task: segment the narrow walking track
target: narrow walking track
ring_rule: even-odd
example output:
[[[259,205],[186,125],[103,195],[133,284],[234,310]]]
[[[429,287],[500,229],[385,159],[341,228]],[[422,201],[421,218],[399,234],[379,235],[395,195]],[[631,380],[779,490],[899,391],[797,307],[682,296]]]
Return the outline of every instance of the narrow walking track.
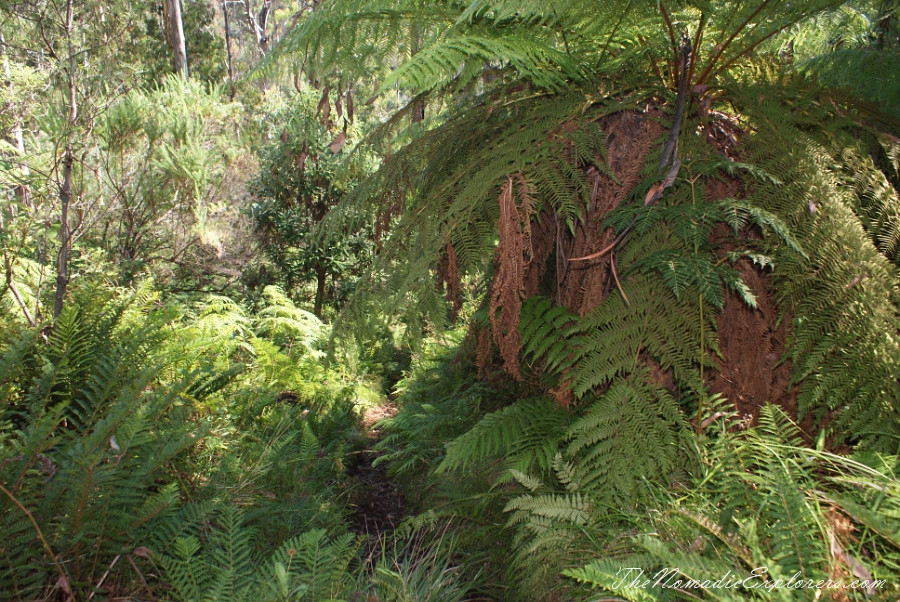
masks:
[[[386,532],[395,529],[405,517],[405,499],[393,479],[389,476],[385,465],[371,466],[377,456],[372,449],[381,437],[381,433],[375,426],[380,419],[396,415],[397,408],[390,403],[382,406],[371,408],[364,413],[361,424],[367,434],[368,444],[361,454],[359,464],[349,472],[358,480],[358,491],[355,510],[351,519],[351,530],[359,535],[367,537],[366,548],[367,561],[371,562],[380,549],[383,536]]]

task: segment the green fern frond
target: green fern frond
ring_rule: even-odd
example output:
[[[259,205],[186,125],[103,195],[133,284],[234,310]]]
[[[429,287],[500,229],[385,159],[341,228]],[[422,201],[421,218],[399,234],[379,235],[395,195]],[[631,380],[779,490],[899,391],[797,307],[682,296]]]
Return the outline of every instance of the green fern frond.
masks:
[[[773,283],[782,311],[794,316],[788,354],[793,366],[793,383],[797,384],[800,416],[811,414],[819,420],[829,411],[840,414],[833,426],[835,433],[854,433],[875,449],[895,450],[895,443],[884,433],[897,432],[896,410],[900,405],[900,384],[893,377],[900,365],[900,342],[893,334],[896,330],[896,267],[877,249],[876,242],[865,230],[856,186],[847,183],[842,162],[852,159],[859,142],[850,134],[855,128],[836,116],[825,117],[812,98],[798,93],[790,112],[779,104],[746,100],[749,114],[760,119],[760,129],[744,141],[747,149],[762,167],[780,178],[792,171],[796,176],[781,187],[762,182],[755,184],[751,197],[753,204],[775,214],[788,225],[808,256],[808,261],[791,248],[777,248],[773,254]],[[852,153],[837,157],[837,148],[850,148]],[[808,128],[813,116],[819,116],[817,129]],[[853,164],[864,169],[866,163],[854,160]]]
[[[554,521],[561,521],[578,525],[586,524],[590,518],[590,502],[577,492],[567,495],[546,494],[540,495],[522,495],[512,499],[503,510],[512,514],[507,526],[513,525],[532,517],[541,517]]]
[[[637,602],[653,602],[659,600],[662,592],[659,587],[653,588],[639,587],[651,576],[639,566],[630,561],[625,568],[620,561],[601,559],[592,562],[581,568],[565,569],[562,574],[589,586],[593,589],[600,588],[622,599]],[[633,586],[636,579],[638,586]]]
[[[294,599],[314,601],[321,600],[336,600],[342,597],[352,583],[350,564],[354,558],[358,547],[358,540],[351,534],[346,534],[329,539],[324,529],[317,529],[287,540],[273,553],[268,563],[262,569],[263,583],[277,584],[282,592],[288,593],[285,599]],[[301,594],[296,599],[290,595],[291,590]]]
[[[573,476],[566,477],[570,482],[577,481],[579,489],[601,492],[603,496],[614,496],[625,502],[643,497],[642,492],[650,481],[673,482],[683,479],[688,462],[685,452],[690,429],[677,403],[663,387],[645,382],[646,374],[639,370],[629,381],[615,381],[606,393],[596,400],[582,417],[569,427],[566,437],[568,442],[566,455],[574,465]],[[654,441],[654,446],[643,446],[644,441]]]
[[[619,296],[611,296],[591,314],[585,317],[579,325],[580,338],[573,357],[560,363],[562,369],[571,368],[572,391],[577,397],[609,384],[618,376],[624,376],[637,368],[639,355],[645,351],[666,371],[672,369],[675,380],[697,390],[703,389],[693,366],[699,361],[699,349],[694,335],[700,328],[709,329],[705,334],[707,341],[715,342],[715,337],[709,325],[701,322],[697,303],[685,297],[679,300],[666,288],[662,288],[651,279],[645,276],[641,278],[631,278],[622,284],[631,303],[627,304]]]
[[[815,77],[820,84],[831,87],[844,89],[862,100],[879,105],[886,112],[900,119],[900,104],[896,101],[900,94],[900,71],[897,66],[897,53],[861,48],[839,50],[817,56],[802,63],[799,67],[800,71]]]
[[[320,320],[314,315],[296,307],[281,290],[273,286],[269,286],[264,289],[263,294],[266,301],[266,307],[259,311],[257,319],[257,326],[259,334],[265,334],[270,338],[288,348],[292,347],[295,343],[308,352],[313,350],[313,345],[323,334],[323,326]]]
[[[488,31],[482,32],[470,32],[458,37],[451,37],[432,43],[406,61],[387,78],[381,87],[381,91],[389,89],[396,84],[422,92],[426,92],[445,87],[452,81],[459,90],[468,84],[474,76],[481,75],[482,67],[474,72],[461,72],[465,76],[456,80],[463,66],[469,64],[499,63],[501,68],[507,64],[519,75],[525,77],[540,87],[550,89],[561,89],[569,80],[581,78],[577,63],[567,54],[551,45],[544,44],[530,36],[497,36]]]
[[[523,400],[484,417],[469,431],[454,440],[447,446],[446,455],[436,469],[436,473],[464,470],[495,457],[504,456],[511,462],[515,462],[517,469],[522,473],[537,463],[537,469],[549,470],[549,463],[545,465],[539,460],[547,455],[540,450],[550,448],[555,455],[556,446],[569,419],[568,413],[558,408],[554,402],[543,397],[527,400]]]

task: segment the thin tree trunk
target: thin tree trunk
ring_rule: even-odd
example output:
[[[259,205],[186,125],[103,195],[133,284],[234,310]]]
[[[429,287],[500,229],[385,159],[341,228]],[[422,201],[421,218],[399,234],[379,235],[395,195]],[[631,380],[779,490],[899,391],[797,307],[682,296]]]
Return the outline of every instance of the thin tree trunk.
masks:
[[[69,280],[67,267],[70,241],[68,219],[68,213],[71,196],[71,179],[73,160],[71,144],[66,149],[63,161],[63,182],[60,188],[59,196],[61,203],[60,232],[60,249],[57,264],[57,273],[54,309],[54,322],[61,313],[65,298],[67,285]]]
[[[322,308],[324,300],[326,283],[327,272],[324,266],[318,264],[316,265],[317,289],[314,304],[314,313],[318,318],[322,319]]]
[[[233,72],[230,25],[228,10],[226,0],[222,0],[222,7],[224,18],[224,27],[226,44],[227,62],[227,66],[230,88],[230,100],[234,101],[235,95],[235,88]]]
[[[164,5],[168,38],[169,43],[173,50],[174,56],[174,70],[176,74],[180,74],[187,79],[188,73],[185,42],[180,0],[164,0]]]
[[[425,112],[425,103],[424,99],[414,100],[411,115],[411,123],[416,124],[424,120]],[[414,25],[410,37],[410,55],[411,57],[417,54],[421,47],[421,33],[416,25]]]
[[[243,0],[245,11],[246,20],[249,27],[254,34],[257,45],[263,55],[267,55],[270,49],[268,34],[266,32],[268,21],[268,15],[271,8],[271,4],[272,0],[264,0],[263,7],[259,14],[259,19],[254,15],[251,0]]]
[[[74,154],[71,140],[77,117],[77,100],[75,86],[75,53],[71,38],[74,20],[73,0],[67,0],[66,25],[65,29],[68,48],[68,76],[69,108],[66,136],[67,140],[63,160],[63,176],[59,194],[61,206],[60,223],[60,247],[57,263],[57,273],[53,320],[57,320],[62,311],[68,280],[68,265],[70,238],[68,215],[71,197],[72,172],[74,160]]]

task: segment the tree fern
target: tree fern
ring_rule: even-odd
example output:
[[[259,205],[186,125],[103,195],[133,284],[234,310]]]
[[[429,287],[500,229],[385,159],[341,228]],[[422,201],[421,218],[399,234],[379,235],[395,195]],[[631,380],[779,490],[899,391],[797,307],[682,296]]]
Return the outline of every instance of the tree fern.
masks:
[[[819,83],[832,87],[845,89],[855,96],[865,101],[878,105],[886,112],[891,114],[896,118],[900,118],[900,106],[896,100],[900,94],[900,73],[897,68],[897,52],[862,48],[838,50],[815,57],[803,62],[800,66],[800,71],[815,76]]]
[[[590,391],[606,387],[618,376],[625,376],[639,367],[641,353],[647,352],[664,371],[671,370],[675,379],[696,390],[703,389],[693,365],[699,361],[699,329],[703,328],[710,345],[714,344],[715,337],[708,323],[701,323],[697,303],[684,297],[679,299],[648,277],[640,277],[622,283],[629,300],[611,296],[592,313],[561,333],[548,336],[556,341],[549,345],[536,341],[534,334],[541,331],[539,322],[527,322],[527,329],[522,333],[525,349],[549,347],[545,360],[549,369],[563,375],[577,398]]]
[[[863,150],[858,139],[870,135],[856,106],[798,80],[766,55],[765,40],[839,2],[718,4],[513,3],[497,0],[457,5],[439,2],[422,17],[414,4],[351,1],[330,3],[288,36],[284,51],[303,55],[298,65],[313,79],[358,78],[367,61],[398,62],[390,83],[417,88],[415,101],[374,132],[362,147],[391,152],[340,211],[354,203],[388,216],[392,229],[370,281],[369,294],[348,308],[365,319],[377,302],[415,331],[448,323],[431,272],[449,243],[457,252],[462,272],[484,274],[534,265],[535,292],[557,297],[556,301],[526,301],[521,310],[522,352],[563,405],[571,405],[574,424],[540,417],[550,441],[530,440],[524,416],[535,416],[540,403],[518,402],[488,417],[449,446],[443,470],[471,467],[495,455],[507,454],[507,475],[529,491],[510,501],[517,549],[512,568],[521,588],[549,584],[593,535],[597,554],[630,559],[646,570],[682,565],[685,578],[701,579],[724,569],[743,574],[752,563],[770,564],[772,575],[825,575],[848,568],[850,555],[835,553],[824,506],[852,489],[817,472],[837,469],[860,476],[859,468],[774,435],[786,423],[763,413],[761,429],[743,433],[725,421],[717,438],[705,439],[703,420],[716,416],[697,407],[695,442],[686,421],[698,400],[708,401],[704,369],[716,347],[713,309],[723,307],[728,288],[752,307],[754,294],[725,262],[748,253],[772,270],[768,284],[792,330],[785,359],[791,363],[801,416],[811,414],[846,443],[861,439],[871,450],[895,451],[898,413],[897,273],[884,251],[892,247],[896,150]],[[678,140],[682,169],[662,198],[650,202],[663,142],[657,138],[640,157],[630,152],[633,131],[625,129],[630,143],[616,154],[604,129],[611,116],[630,116],[658,138],[669,123],[676,79],[688,77],[697,99]],[[564,271],[573,269],[564,242],[598,243],[608,227],[631,234],[592,270],[607,270],[609,286],[579,315],[555,308]],[[494,262],[500,204],[514,184],[525,196],[516,207],[523,252]],[[595,182],[620,185],[617,163],[636,162],[636,180],[601,209],[595,205]],[[440,116],[409,130],[403,124],[424,89]],[[692,40],[691,62],[678,70],[678,37]],[[525,233],[544,225],[543,256]],[[864,473],[870,493],[894,477]],[[719,183],[730,189],[725,200],[707,198],[707,188]],[[887,539],[863,547],[872,558],[894,558],[879,551]],[[736,233],[726,243],[712,238],[722,223]],[[628,546],[612,541],[618,528],[627,533]],[[579,575],[606,575],[608,564]],[[654,523],[630,538],[648,515]],[[637,471],[656,473],[644,481],[634,476]],[[422,420],[435,417],[423,402]],[[523,51],[528,34],[535,45]],[[766,590],[739,594],[767,596]]]
[[[878,249],[896,265],[900,260],[900,213],[896,201],[898,194],[898,167],[892,163],[891,157],[897,157],[899,145],[888,138],[874,133],[864,137],[869,139],[867,144],[861,142],[855,148],[849,145],[835,149],[836,159],[843,169],[843,179],[856,188],[856,194],[852,208],[859,217],[867,233]]]

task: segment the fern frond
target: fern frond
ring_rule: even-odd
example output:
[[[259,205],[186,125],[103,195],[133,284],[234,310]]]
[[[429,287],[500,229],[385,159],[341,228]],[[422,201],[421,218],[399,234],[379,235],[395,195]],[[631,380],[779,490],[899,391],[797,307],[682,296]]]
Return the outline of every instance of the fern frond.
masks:
[[[628,567],[623,567],[622,562],[602,559],[592,562],[581,568],[566,569],[562,571],[563,575],[574,579],[589,586],[593,589],[600,588],[622,599],[637,602],[652,602],[660,599],[661,590],[657,588],[650,588],[636,587],[632,585],[636,579],[638,584],[642,584],[650,575],[639,566],[635,566],[631,561]]]
[[[349,569],[358,547],[358,540],[351,534],[346,534],[330,539],[323,529],[317,529],[287,540],[273,554],[263,569],[264,582],[273,583],[298,583],[303,585],[301,600],[335,600],[340,598],[350,585],[352,576]]]
[[[568,413],[558,408],[554,402],[543,396],[528,400],[523,400],[484,417],[469,431],[454,440],[447,446],[446,455],[436,469],[436,473],[464,470],[494,457],[505,456],[523,472],[537,463],[539,469],[548,470],[550,465],[542,465],[539,460],[546,457],[547,452],[542,452],[545,448],[549,450],[550,458],[555,454],[557,444],[569,419]]]
[[[616,496],[622,502],[640,499],[648,481],[674,482],[683,478],[687,460],[685,452],[690,429],[677,403],[663,387],[645,382],[646,374],[639,370],[630,381],[618,380],[567,430],[567,455],[574,465],[573,474],[568,480],[577,482],[580,490],[596,491],[603,496]],[[653,446],[642,445],[646,441],[655,441]]]
[[[815,77],[821,85],[844,89],[862,100],[879,105],[883,110],[900,119],[900,105],[896,102],[900,94],[900,71],[898,71],[896,53],[860,48],[838,50],[817,56],[802,63],[799,67],[800,71]]]

